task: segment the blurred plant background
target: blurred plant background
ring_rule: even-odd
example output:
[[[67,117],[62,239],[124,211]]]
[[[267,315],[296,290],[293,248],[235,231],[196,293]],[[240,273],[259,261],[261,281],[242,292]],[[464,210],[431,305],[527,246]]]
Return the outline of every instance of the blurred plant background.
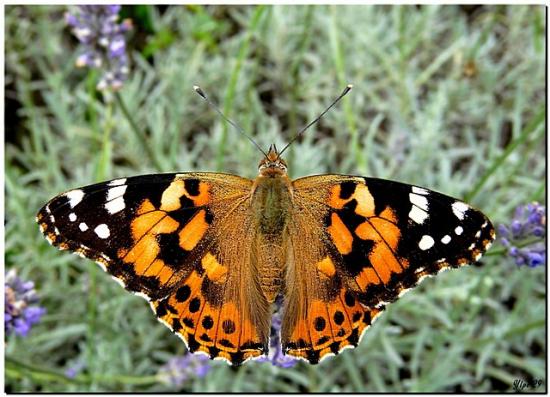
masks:
[[[546,230],[545,207],[531,205],[528,218],[517,219],[516,207],[545,199],[545,8],[541,6],[126,6],[113,10],[126,25],[117,33],[110,30],[109,49],[127,74],[109,75],[99,89],[111,84],[119,90],[97,90],[106,70],[74,67],[91,61],[82,57],[83,45],[71,32],[63,6],[5,6],[5,108],[6,270],[17,269],[18,288],[6,286],[6,323],[17,320],[26,301],[12,292],[33,290],[34,314],[23,335],[6,331],[6,390],[10,392],[132,391],[275,392],[438,392],[513,391],[514,380],[543,380],[537,391],[546,390],[545,298],[546,252],[540,241]],[[281,148],[297,130],[321,112],[348,82],[355,89],[286,153],[292,177],[324,173],[361,174],[413,183],[465,199],[485,212],[508,238],[485,255],[482,266],[447,272],[426,281],[387,309],[357,347],[314,366],[301,362],[289,368],[252,361],[237,368],[188,356],[184,344],[156,319],[145,301],[124,291],[90,261],[56,251],[42,238],[33,216],[49,198],[65,190],[111,178],[163,171],[224,171],[252,177],[257,173],[258,151],[210,109],[191,87],[197,83],[264,148],[274,141]],[[539,239],[536,251],[528,251],[533,239]],[[512,237],[525,238],[521,244],[512,246]]]

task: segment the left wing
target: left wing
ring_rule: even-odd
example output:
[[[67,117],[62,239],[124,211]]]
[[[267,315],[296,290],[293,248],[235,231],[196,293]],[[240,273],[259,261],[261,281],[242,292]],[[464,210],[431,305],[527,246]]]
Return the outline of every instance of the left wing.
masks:
[[[261,293],[258,278],[249,251],[254,235],[250,220],[249,199],[253,181],[233,175],[214,173],[184,173],[147,175],[120,179],[72,190],[54,198],[38,212],[37,221],[47,241],[63,250],[70,250],[99,264],[127,289],[146,298],[160,320],[183,339],[191,352],[197,351],[238,364],[267,352],[269,328],[269,305]]]

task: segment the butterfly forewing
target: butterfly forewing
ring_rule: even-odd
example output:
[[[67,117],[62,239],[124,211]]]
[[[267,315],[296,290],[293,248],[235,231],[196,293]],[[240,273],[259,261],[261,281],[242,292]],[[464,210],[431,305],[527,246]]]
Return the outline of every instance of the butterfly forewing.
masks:
[[[169,257],[173,252],[169,244],[160,256],[166,255],[163,270],[152,264],[151,257],[156,257],[165,237],[170,235],[181,225],[186,225],[199,209],[190,198],[183,198],[181,207],[169,217],[161,211],[163,196],[175,179],[176,174],[158,174],[118,179],[69,191],[54,198],[39,211],[37,220],[47,239],[54,245],[62,249],[69,249],[98,262],[104,266],[108,272],[122,281],[129,290],[142,293],[153,299],[161,296],[180,279],[185,276],[187,269],[174,258]],[[191,192],[196,193],[197,179],[187,179],[187,186]],[[153,234],[158,236],[159,241],[152,243],[148,237]],[[133,260],[140,256],[142,260]],[[150,229],[155,233],[147,233]]]

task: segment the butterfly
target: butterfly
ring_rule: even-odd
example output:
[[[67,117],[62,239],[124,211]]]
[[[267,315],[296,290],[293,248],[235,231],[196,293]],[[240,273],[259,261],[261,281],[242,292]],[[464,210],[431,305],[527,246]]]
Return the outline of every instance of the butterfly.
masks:
[[[292,180],[287,176],[287,165],[273,144],[259,163],[258,176],[253,180],[230,174],[203,172],[154,174],[117,179],[68,191],[53,198],[38,212],[37,221],[43,234],[52,245],[95,261],[126,289],[147,299],[158,318],[184,341],[191,352],[202,352],[214,359],[223,359],[234,365],[268,354],[271,317],[275,300],[283,297],[281,342],[283,353],[317,364],[321,359],[358,345],[363,334],[386,307],[426,277],[450,268],[457,268],[479,260],[495,238],[494,227],[483,213],[458,200],[421,187],[381,179],[344,175],[315,175]]]

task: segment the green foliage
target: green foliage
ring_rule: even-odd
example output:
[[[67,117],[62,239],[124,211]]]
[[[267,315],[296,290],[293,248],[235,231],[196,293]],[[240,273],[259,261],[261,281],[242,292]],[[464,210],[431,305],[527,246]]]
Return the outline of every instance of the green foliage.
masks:
[[[95,265],[47,246],[34,221],[35,212],[50,198],[63,191],[102,180],[159,171],[224,170],[253,178],[260,153],[214,113],[191,89],[197,83],[264,148],[274,141],[281,148],[299,128],[315,117],[350,82],[355,90],[286,153],[292,177],[329,172],[367,175],[413,183],[458,197],[467,197],[497,224],[509,222],[516,205],[545,198],[544,103],[545,89],[544,6],[183,6],[123,8],[134,20],[135,31],[128,41],[133,61],[131,75],[116,100],[95,92],[96,74],[74,68],[76,42],[64,26],[62,6],[5,6],[6,118],[6,210],[5,267],[18,269],[20,276],[34,280],[48,313],[27,338],[10,338],[5,345],[7,390],[15,392],[136,391],[178,391],[158,381],[157,371],[170,357],[186,352],[183,343],[157,322],[144,301],[125,292]],[[483,259],[484,266],[447,272],[425,282],[389,308],[364,337],[359,347],[312,366],[304,363],[286,370],[253,361],[235,369],[217,361],[205,379],[190,379],[181,390],[212,392],[380,392],[511,391],[515,379],[545,378],[545,268],[517,268],[498,246]],[[80,361],[86,368],[72,380],[63,372]],[[140,135],[131,127],[130,118],[134,120]]]

